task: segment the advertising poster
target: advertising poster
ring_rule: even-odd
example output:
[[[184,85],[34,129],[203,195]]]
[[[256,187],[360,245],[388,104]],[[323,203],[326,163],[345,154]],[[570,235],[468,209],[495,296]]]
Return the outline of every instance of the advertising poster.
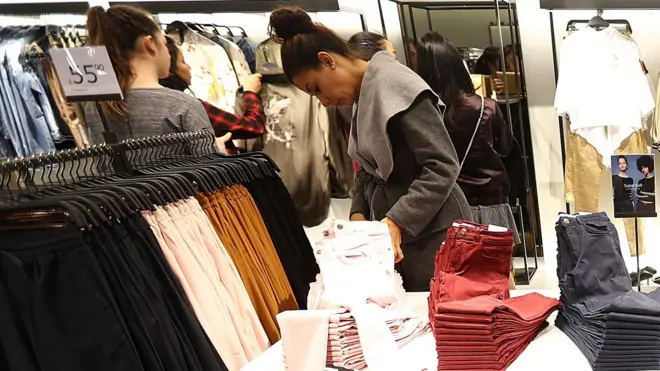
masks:
[[[657,216],[656,210],[655,183],[655,159],[653,154],[620,154],[611,156],[612,170],[612,185],[615,218],[653,217]]]

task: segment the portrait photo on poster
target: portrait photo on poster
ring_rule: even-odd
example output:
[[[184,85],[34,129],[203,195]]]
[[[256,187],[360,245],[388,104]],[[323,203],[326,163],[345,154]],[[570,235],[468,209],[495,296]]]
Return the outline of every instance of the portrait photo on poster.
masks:
[[[611,156],[613,201],[615,218],[656,217],[657,215],[656,209],[655,184],[655,158],[653,154],[619,154]]]

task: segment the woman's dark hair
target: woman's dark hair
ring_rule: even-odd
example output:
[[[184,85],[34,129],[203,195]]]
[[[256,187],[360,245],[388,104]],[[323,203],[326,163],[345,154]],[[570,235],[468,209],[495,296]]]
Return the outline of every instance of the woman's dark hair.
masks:
[[[654,162],[652,157],[648,155],[643,155],[638,158],[636,163],[638,171],[642,172],[642,167],[644,167],[648,168],[650,173],[654,172]]]
[[[301,72],[319,67],[320,63],[318,56],[319,52],[334,53],[349,58],[354,58],[348,44],[332,30],[319,23],[314,23],[308,14],[303,10],[297,7],[283,7],[274,11],[270,16],[269,35],[276,41],[282,44],[281,53],[284,73],[291,82],[294,76]]]
[[[409,48],[417,48],[417,44],[418,44],[416,40],[412,38],[408,37],[404,38],[404,44]]]
[[[385,50],[384,43],[385,39],[382,35],[373,32],[363,31],[354,35],[348,40],[348,44],[354,55],[364,61],[370,61],[375,53]]]
[[[623,160],[627,163],[625,164],[628,164],[627,158],[623,155],[619,155],[617,161],[617,162],[621,159],[625,159]]]
[[[522,52],[520,44],[510,44],[504,47],[504,53],[505,57],[512,56],[513,56],[515,49],[515,55],[520,56]]]
[[[490,66],[494,65],[498,70],[501,63],[500,54],[500,50],[498,47],[490,46],[485,49],[483,53],[476,62],[473,73],[477,74],[486,75],[491,75],[492,72]]]
[[[512,58],[515,56],[519,58],[520,58],[522,53],[520,44],[510,44],[504,47],[504,54],[506,63],[508,64],[509,62],[508,58]],[[515,66],[515,65],[511,67],[511,71],[508,72],[510,72],[514,71],[516,68],[520,71],[520,66]],[[508,71],[509,65],[505,65],[503,70],[507,70]],[[513,61],[513,63],[518,63],[518,61]],[[515,50],[515,55],[514,53]]]
[[[88,45],[104,45],[107,50],[120,86],[124,93],[135,76],[130,66],[131,53],[135,50],[137,40],[144,36],[156,36],[161,30],[148,13],[133,7],[120,5],[110,6],[107,12],[102,6],[96,6],[88,9],[87,16]],[[123,119],[129,111],[126,101],[108,101],[102,103],[104,112],[117,119]]]
[[[177,62],[178,56],[182,53],[176,41],[172,38],[168,36],[165,36],[167,42],[166,45],[168,50],[170,54],[170,64],[169,77],[159,80],[160,85],[175,90],[184,91],[190,87],[178,74],[178,66]]]
[[[417,65],[417,73],[426,81],[436,94],[438,94],[445,105],[449,114],[445,115],[445,120],[448,124],[453,125],[451,120],[454,102],[464,93],[472,94],[475,90],[471,77],[464,64],[463,59],[460,53],[451,43],[447,38],[434,31],[423,36],[418,44]]]

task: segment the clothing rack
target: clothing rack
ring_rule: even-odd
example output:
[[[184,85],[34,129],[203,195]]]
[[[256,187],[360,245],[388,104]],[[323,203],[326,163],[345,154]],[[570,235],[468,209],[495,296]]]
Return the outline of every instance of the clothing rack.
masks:
[[[277,173],[280,169],[263,153],[228,156],[216,152],[214,134],[209,130],[122,141],[122,147],[107,144],[7,161],[0,165],[0,260],[1,266],[2,320],[12,324],[11,334],[26,333],[13,339],[6,330],[0,333],[0,346],[12,345],[17,351],[0,361],[2,370],[22,371],[27,363],[21,355],[28,354],[37,362],[62,369],[76,368],[116,371],[131,369],[223,371],[240,369],[281,338],[275,315],[284,310],[305,309],[309,287],[319,272],[310,243],[295,212],[295,206]],[[122,150],[133,173],[116,173],[112,165]],[[111,351],[98,353],[99,341],[114,344]],[[32,331],[28,325],[36,320],[47,324]],[[55,292],[61,300],[44,300]],[[31,271],[27,276],[21,273],[23,267]],[[43,313],[62,313],[57,317]],[[53,327],[59,330],[46,336]],[[28,309],[38,307],[39,314]]]
[[[506,65],[504,53],[504,42],[502,26],[502,19],[507,16],[510,23],[509,31],[511,40],[514,46],[513,51],[514,61],[518,59],[519,63],[514,64],[514,73],[517,78],[516,85],[520,86],[520,95],[509,94],[509,82],[507,78],[503,80],[505,93],[497,102],[505,108],[508,123],[513,130],[513,117],[515,113],[520,124],[520,143],[522,155],[524,185],[526,198],[533,190],[533,178],[529,175],[534,172],[531,150],[531,143],[527,143],[528,133],[523,124],[523,102],[526,102],[525,79],[523,70],[522,55],[518,55],[521,44],[518,23],[516,4],[508,1],[500,0],[468,1],[453,1],[433,0],[429,1],[411,0],[390,0],[398,5],[401,27],[404,38],[411,38],[415,40],[422,36],[418,34],[414,14],[414,10],[423,10],[426,14],[427,26],[430,31],[434,31],[431,13],[436,11],[449,10],[492,10],[495,14],[498,31],[498,39],[502,66]],[[513,200],[512,209],[518,217],[523,237],[525,237],[525,220],[529,221],[532,231],[532,242],[534,254],[534,266],[528,266],[527,242],[526,238],[522,238],[523,244],[524,269],[516,274],[518,284],[529,284],[538,268],[538,250],[543,251],[540,230],[536,232],[532,223],[533,219],[539,220],[538,211],[533,216],[530,206],[522,205],[520,200]],[[405,47],[406,59],[410,62],[409,50]],[[538,196],[533,199],[536,204],[534,209],[538,210]],[[408,28],[410,24],[411,34],[409,36]]]

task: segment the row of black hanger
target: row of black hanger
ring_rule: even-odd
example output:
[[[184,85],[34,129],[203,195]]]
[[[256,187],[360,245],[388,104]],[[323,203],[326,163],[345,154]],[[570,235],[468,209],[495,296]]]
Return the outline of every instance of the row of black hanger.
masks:
[[[193,157],[205,156],[214,152],[215,137],[211,129],[195,132],[187,132],[136,139],[128,139],[117,145],[95,145],[85,148],[63,150],[58,152],[35,155],[25,158],[20,157],[9,159],[0,165],[0,190],[5,190],[11,194],[12,186],[21,193],[23,184],[28,192],[32,186],[43,185],[61,185],[81,179],[97,176],[109,176],[116,168],[113,163],[120,159],[119,151],[123,151],[128,167],[127,172],[130,173],[143,167],[154,166],[183,160]]]
[[[237,26],[227,26],[215,24],[204,24],[200,23],[176,21],[166,25],[160,24],[165,28],[168,33],[175,30],[182,32],[188,29],[198,32],[207,32],[210,30],[214,34],[220,36],[228,36],[232,38],[236,37],[232,29],[236,29],[240,30],[239,37],[247,37],[247,34],[243,27]],[[227,31],[223,33],[219,30]]]
[[[196,195],[201,192],[208,193],[234,185],[246,183],[267,177],[275,176],[279,169],[275,163],[264,153],[253,153],[230,156],[214,153],[177,162],[154,166],[140,171],[135,174],[98,174],[92,177],[83,177],[74,182],[53,184],[11,192],[4,191],[4,203],[0,207],[0,229],[19,229],[74,225],[84,229],[94,228],[104,224],[120,222],[124,218],[142,211],[155,210],[155,206],[164,206]],[[0,187],[5,187],[4,182]]]

